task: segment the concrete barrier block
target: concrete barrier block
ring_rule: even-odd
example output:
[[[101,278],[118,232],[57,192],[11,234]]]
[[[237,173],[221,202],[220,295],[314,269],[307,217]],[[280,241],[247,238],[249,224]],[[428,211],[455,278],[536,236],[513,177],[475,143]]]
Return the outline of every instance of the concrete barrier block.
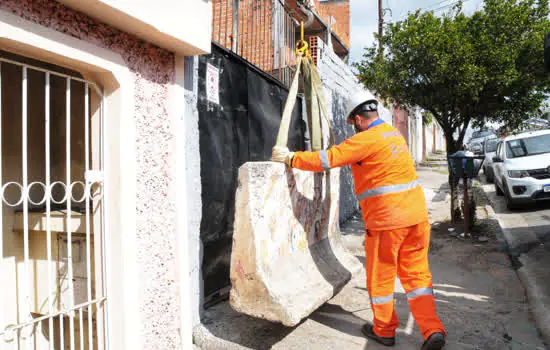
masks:
[[[230,295],[230,304],[237,311],[256,317],[282,323],[287,326],[294,326],[335,295],[351,278],[353,274],[361,271],[361,265],[355,257],[347,252],[341,243],[338,220],[339,200],[339,168],[326,173],[313,173],[288,168],[282,164],[267,162],[251,162],[243,165],[239,170],[239,183],[236,195],[236,206],[230,276],[232,284]]]

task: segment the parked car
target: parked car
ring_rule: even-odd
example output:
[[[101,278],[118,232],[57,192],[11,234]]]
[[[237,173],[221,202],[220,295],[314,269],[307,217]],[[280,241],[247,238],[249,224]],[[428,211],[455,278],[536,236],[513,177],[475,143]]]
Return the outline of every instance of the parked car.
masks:
[[[492,166],[493,164],[493,159],[496,155],[496,151],[499,140],[494,134],[485,138],[483,151],[485,158],[483,164],[483,169],[487,182],[493,183],[494,179],[494,174]]]
[[[508,209],[514,209],[525,203],[550,200],[550,130],[541,130],[521,133],[517,135],[507,137],[498,143],[495,157],[493,159],[494,182],[497,195],[504,195]]]
[[[483,154],[483,148],[485,139],[489,136],[496,136],[496,135],[495,131],[488,129],[484,130],[474,131],[468,143],[468,149],[474,153],[475,154]]]

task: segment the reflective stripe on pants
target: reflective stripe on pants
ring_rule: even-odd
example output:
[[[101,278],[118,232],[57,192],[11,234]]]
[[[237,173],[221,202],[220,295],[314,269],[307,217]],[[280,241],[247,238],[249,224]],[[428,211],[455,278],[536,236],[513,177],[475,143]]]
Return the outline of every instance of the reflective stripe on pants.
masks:
[[[393,337],[400,322],[394,309],[393,297],[395,278],[397,274],[403,286],[406,291],[411,311],[425,339],[435,332],[445,332],[444,326],[436,315],[435,301],[432,289],[432,281],[428,263],[428,254],[430,226],[428,222],[423,223],[409,227],[386,231],[377,231],[369,230],[370,235],[366,236],[365,245],[367,281],[367,289],[371,298],[371,302],[374,315],[374,332],[378,335],[384,337]]]

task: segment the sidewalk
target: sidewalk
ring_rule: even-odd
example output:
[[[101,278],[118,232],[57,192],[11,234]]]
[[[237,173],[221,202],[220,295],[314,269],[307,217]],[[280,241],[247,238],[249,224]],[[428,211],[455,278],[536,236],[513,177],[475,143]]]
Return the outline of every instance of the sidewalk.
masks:
[[[515,272],[511,267],[507,255],[500,251],[496,234],[499,226],[481,213],[478,231],[491,238],[488,243],[479,244],[472,240],[461,240],[450,235],[448,230],[449,204],[446,163],[436,156],[431,164],[419,167],[419,178],[425,190],[433,227],[430,260],[439,315],[449,332],[446,349],[545,349],[531,320],[524,291]],[[202,349],[370,349],[387,349],[362,337],[360,329],[365,322],[372,319],[369,297],[365,287],[365,272],[353,278],[341,292],[296,327],[289,328],[234,312],[227,301],[205,310],[202,325],[195,330],[195,343]],[[419,349],[423,340],[411,315],[403,288],[396,282],[396,309],[401,321],[394,349],[403,350]],[[345,247],[360,260],[364,262],[363,238],[364,232],[360,218],[356,217],[341,227]],[[461,231],[458,226],[455,232]]]

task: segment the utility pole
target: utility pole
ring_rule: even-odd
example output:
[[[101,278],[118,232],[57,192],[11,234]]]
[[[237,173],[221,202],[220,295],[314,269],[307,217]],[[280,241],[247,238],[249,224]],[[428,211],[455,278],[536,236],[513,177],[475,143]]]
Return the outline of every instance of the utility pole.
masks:
[[[379,19],[378,23],[379,47],[379,52],[381,55],[382,51],[382,45],[383,25],[383,15],[382,0],[378,0],[378,9]]]

